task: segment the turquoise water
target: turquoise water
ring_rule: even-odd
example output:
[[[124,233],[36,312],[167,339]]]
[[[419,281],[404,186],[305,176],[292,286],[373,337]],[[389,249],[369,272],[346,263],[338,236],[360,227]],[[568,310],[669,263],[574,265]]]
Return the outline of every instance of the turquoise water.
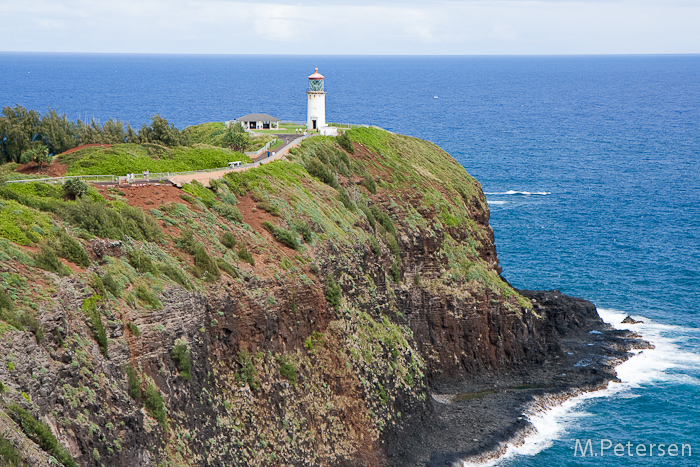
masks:
[[[626,362],[619,370],[622,383],[531,418],[540,432],[499,465],[551,466],[604,465],[698,465],[700,456],[700,329],[697,318],[700,288],[700,56],[520,57],[372,57],[172,56],[17,54],[0,54],[0,106],[19,104],[42,111],[51,106],[73,118],[120,118],[138,128],[157,112],[180,127],[201,122],[228,120],[252,112],[265,112],[286,120],[305,121],[306,78],[317,65],[326,78],[328,121],[376,124],[386,129],[431,140],[450,152],[483,185],[490,205],[498,252],[505,277],[517,287],[553,289],[595,301],[606,319],[619,322],[627,313],[647,321],[639,330],[658,347]],[[604,457],[573,457],[576,439],[599,445],[602,439],[625,444],[691,444],[692,457],[615,456],[611,448]]]

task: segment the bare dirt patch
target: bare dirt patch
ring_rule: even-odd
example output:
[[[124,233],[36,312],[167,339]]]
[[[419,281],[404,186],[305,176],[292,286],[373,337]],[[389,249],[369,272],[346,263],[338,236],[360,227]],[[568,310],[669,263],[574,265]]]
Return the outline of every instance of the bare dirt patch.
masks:
[[[97,189],[105,198],[110,199],[112,194],[116,194],[124,197],[124,201],[129,205],[139,207],[146,210],[157,208],[166,203],[171,202],[177,202],[183,204],[188,204],[180,196],[184,193],[175,186],[167,184],[152,183],[135,185],[126,187],[122,186],[118,187],[96,186]],[[112,191],[110,194],[109,188],[118,189],[120,193]]]
[[[67,164],[61,164],[55,157],[51,164],[40,166],[34,162],[30,162],[19,166],[15,171],[22,174],[43,175],[47,177],[63,177],[67,170]]]

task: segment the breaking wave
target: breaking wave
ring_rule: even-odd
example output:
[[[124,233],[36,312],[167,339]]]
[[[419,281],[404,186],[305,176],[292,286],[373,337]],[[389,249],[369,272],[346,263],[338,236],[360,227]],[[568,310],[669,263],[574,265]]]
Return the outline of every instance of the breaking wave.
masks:
[[[504,465],[517,465],[513,461],[519,456],[533,456],[553,445],[554,440],[559,439],[578,420],[589,415],[578,407],[587,400],[615,395],[619,397],[637,397],[630,391],[648,383],[680,380],[687,384],[691,379],[694,384],[700,385],[700,379],[687,374],[677,374],[671,369],[695,370],[696,374],[700,373],[700,355],[682,350],[679,345],[689,338],[698,337],[699,329],[661,324],[640,316],[633,317],[644,322],[639,324],[620,324],[627,314],[616,310],[598,309],[599,314],[603,320],[617,329],[626,329],[639,332],[643,338],[653,344],[655,348],[635,351],[636,355],[617,366],[616,371],[621,382],[609,382],[605,389],[581,394],[563,401],[553,398],[544,398],[525,415],[532,426],[532,431],[517,443],[508,444],[502,456],[493,459],[474,461],[463,461],[463,467],[484,467]]]
[[[543,196],[552,194],[551,192],[539,191],[537,192],[521,191],[510,190],[505,192],[485,192],[484,195],[518,195],[522,196],[539,195]]]

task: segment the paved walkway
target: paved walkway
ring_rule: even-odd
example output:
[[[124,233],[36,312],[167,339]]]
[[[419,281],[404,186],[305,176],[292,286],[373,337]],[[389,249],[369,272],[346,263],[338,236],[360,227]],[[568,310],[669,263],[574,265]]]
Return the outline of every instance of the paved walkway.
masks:
[[[284,157],[292,147],[297,147],[305,137],[301,136],[296,138],[283,146],[275,152],[275,156],[267,157],[267,152],[264,152],[259,156],[253,159],[253,163],[240,166],[236,168],[232,168],[214,172],[196,173],[195,174],[171,176],[169,179],[170,182],[179,187],[186,183],[196,180],[208,188],[210,180],[222,178],[226,173],[244,171],[262,164],[278,160]]]

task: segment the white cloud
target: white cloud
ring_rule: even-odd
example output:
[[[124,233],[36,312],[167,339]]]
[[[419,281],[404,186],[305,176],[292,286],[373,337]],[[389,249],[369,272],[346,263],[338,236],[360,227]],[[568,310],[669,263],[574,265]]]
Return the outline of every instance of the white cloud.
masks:
[[[342,1],[331,4],[306,0],[264,0],[253,3],[230,0],[125,0],[119,2],[96,0],[34,1],[30,3],[18,3],[13,0],[0,0],[0,12],[4,30],[0,40],[0,51],[21,51],[196,53],[386,54],[508,54],[627,53],[700,53],[700,34],[696,23],[700,15],[699,2],[688,0],[626,0],[576,1],[554,0],[467,0],[430,3],[414,0]]]

